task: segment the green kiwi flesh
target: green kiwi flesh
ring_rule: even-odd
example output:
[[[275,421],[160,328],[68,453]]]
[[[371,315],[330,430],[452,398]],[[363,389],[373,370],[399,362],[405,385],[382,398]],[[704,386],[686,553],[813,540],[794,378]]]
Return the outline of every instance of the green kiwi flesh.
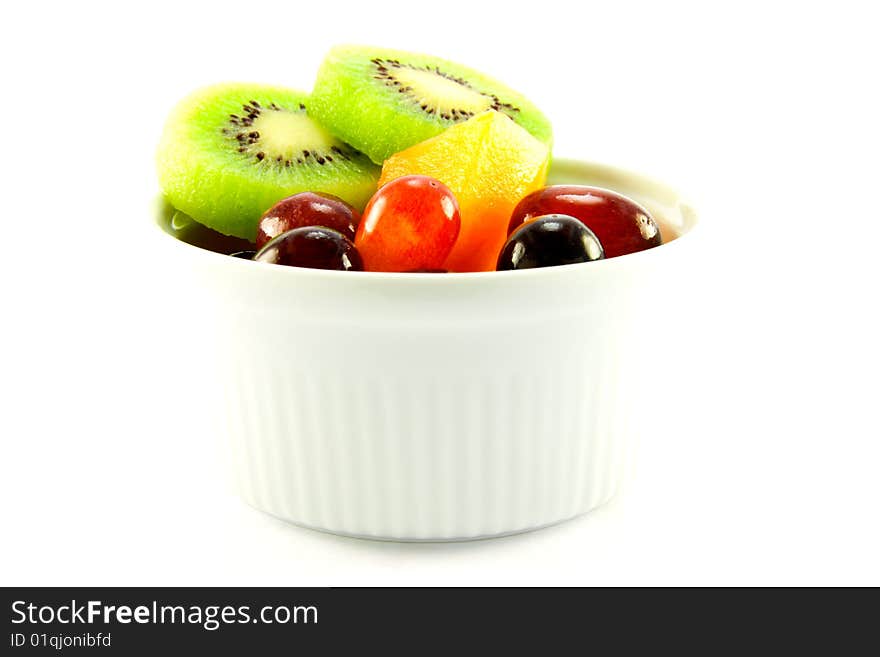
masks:
[[[309,114],[310,98],[304,93],[283,88],[252,84],[222,84],[203,89],[186,98],[174,109],[165,126],[157,155],[158,177],[163,194],[172,205],[201,223],[223,234],[254,241],[260,216],[278,200],[299,192],[308,191],[328,193],[339,197],[361,210],[375,191],[380,170],[368,158],[330,133]]]
[[[506,114],[544,143],[552,145],[552,129],[549,121],[527,98],[499,82],[468,67],[431,56],[362,46],[340,46],[331,50],[322,64],[311,96],[310,113],[336,135],[380,164],[391,155],[438,134],[451,125],[464,121],[481,112],[492,109]]]

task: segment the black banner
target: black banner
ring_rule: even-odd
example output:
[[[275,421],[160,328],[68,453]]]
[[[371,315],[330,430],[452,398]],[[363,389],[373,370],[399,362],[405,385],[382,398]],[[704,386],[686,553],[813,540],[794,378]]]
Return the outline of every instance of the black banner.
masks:
[[[355,646],[367,652],[418,654],[445,646],[459,654],[468,654],[478,647],[522,646],[525,641],[547,644],[540,654],[570,652],[571,641],[579,642],[585,651],[597,642],[613,642],[617,652],[644,649],[646,640],[659,647],[703,646],[706,655],[737,646],[750,649],[775,647],[787,653],[794,644],[806,641],[814,648],[825,645],[836,654],[847,644],[857,648],[859,633],[872,627],[876,604],[849,609],[818,592],[760,591],[565,589],[473,589],[169,588],[3,588],[4,626],[0,655],[72,654],[209,654],[261,655],[315,648],[329,655]],[[845,618],[846,632],[834,632],[834,617]],[[837,591],[833,597],[850,597]]]

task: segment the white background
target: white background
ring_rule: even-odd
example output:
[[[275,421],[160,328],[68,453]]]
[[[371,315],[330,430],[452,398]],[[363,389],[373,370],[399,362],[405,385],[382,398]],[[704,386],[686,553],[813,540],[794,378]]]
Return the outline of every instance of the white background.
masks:
[[[651,3],[322,2],[318,3],[7,3],[2,11],[2,218],[2,418],[0,582],[5,585],[296,585],[880,584],[878,377],[878,251],[880,247],[880,154],[876,19],[866,3]],[[344,41],[428,51],[481,68],[531,96],[554,121],[557,154],[623,165],[674,182],[695,200],[704,222],[703,265],[694,274],[688,313],[666,320],[681,329],[683,347],[664,355],[661,377],[632,481],[620,498],[598,511],[555,528],[511,538],[450,545],[403,545],[340,538],[284,525],[241,504],[226,482],[210,418],[193,417],[200,382],[179,372],[169,354],[181,354],[200,337],[162,308],[161,262],[143,245],[148,200],[156,191],[152,154],[165,114],[178,99],[199,85],[229,79],[273,82],[307,89],[326,48]]]

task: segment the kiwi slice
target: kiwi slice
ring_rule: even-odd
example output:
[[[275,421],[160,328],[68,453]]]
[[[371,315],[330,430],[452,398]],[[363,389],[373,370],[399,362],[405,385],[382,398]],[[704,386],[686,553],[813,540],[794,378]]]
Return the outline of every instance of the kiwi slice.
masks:
[[[549,145],[552,141],[552,129],[546,117],[522,95],[483,74],[461,65],[431,56],[360,46],[340,46],[331,50],[321,66],[311,98],[309,112],[341,139],[368,155],[373,161],[380,164],[389,156],[438,134],[453,124],[464,121],[486,110],[493,109],[506,114],[540,140]]]
[[[182,101],[168,119],[160,143],[157,162],[160,187],[170,203],[199,222],[223,234],[254,241],[261,214],[281,198],[303,191],[322,192],[338,196],[361,210],[375,191],[380,171],[367,157],[331,134],[307,113],[309,98],[306,94],[282,88],[251,84],[223,84],[203,89]]]

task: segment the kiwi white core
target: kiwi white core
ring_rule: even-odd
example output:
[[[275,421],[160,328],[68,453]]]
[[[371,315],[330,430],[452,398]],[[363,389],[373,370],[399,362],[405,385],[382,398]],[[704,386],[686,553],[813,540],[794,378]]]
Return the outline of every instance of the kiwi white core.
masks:
[[[450,114],[454,108],[460,112],[479,113],[492,107],[494,99],[458,82],[428,70],[404,67],[394,69],[394,75],[404,86],[410,89],[417,102],[436,108],[437,114]]]
[[[305,149],[328,152],[338,143],[330,134],[305,114],[285,111],[262,112],[254,121],[252,129],[260,134],[260,147],[270,158],[280,156],[286,159],[296,158]]]
[[[396,59],[375,58],[370,61],[373,67],[372,78],[384,84],[395,97],[399,97],[401,103],[410,104],[430,116],[452,122],[462,122],[490,108],[514,117],[520,110],[513,105],[502,101],[497,95],[481,91],[464,78],[443,70],[440,65],[415,65],[401,62]]]
[[[351,160],[353,152],[307,115],[305,105],[300,102],[297,109],[282,108],[273,102],[264,107],[256,101],[252,100],[242,104],[241,114],[231,113],[222,131],[234,148],[246,159],[263,167],[290,167],[295,165],[314,164],[323,166],[333,162],[337,157],[343,160]]]

